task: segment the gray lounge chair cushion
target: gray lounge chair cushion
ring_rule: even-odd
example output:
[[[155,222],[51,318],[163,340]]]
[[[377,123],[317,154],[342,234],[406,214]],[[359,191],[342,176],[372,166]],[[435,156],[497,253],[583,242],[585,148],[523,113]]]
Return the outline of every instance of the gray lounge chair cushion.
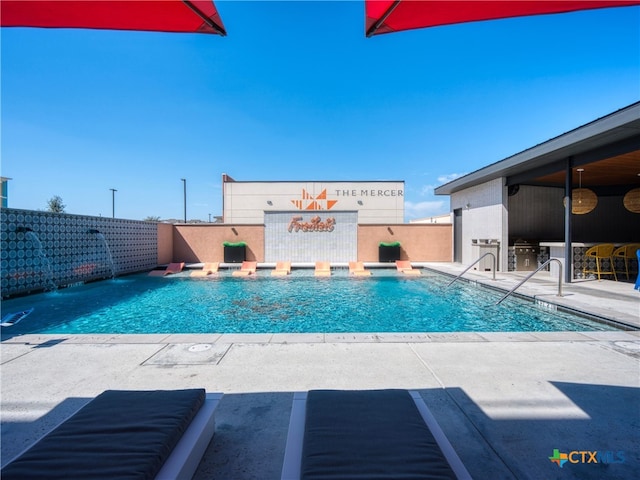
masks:
[[[314,390],[307,395],[304,441],[301,468],[301,479],[367,479],[451,479],[456,477],[407,390],[346,391]]]
[[[3,480],[46,479],[153,479],[205,401],[205,389],[191,389],[169,391],[106,391],[98,396],[21,456],[6,466],[0,473]]]

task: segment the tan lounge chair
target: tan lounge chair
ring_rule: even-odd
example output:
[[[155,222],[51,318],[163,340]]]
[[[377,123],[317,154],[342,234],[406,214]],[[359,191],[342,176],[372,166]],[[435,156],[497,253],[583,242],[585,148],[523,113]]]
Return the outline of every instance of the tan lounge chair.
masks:
[[[370,271],[365,269],[363,262],[349,262],[349,269],[350,275],[359,276],[368,276],[372,275]]]
[[[275,269],[271,271],[271,275],[274,276],[285,276],[289,274],[291,270],[291,262],[277,262]]]
[[[330,262],[316,262],[315,265],[315,270],[314,275],[317,276],[322,276],[322,277],[331,275]]]
[[[406,275],[419,275],[421,274],[420,270],[414,269],[413,268],[410,261],[402,261],[398,260],[395,262],[398,271]]]
[[[206,262],[203,266],[202,270],[196,270],[191,272],[190,277],[205,277],[209,275],[214,275],[218,273],[219,266],[219,262]]]
[[[231,276],[248,276],[256,274],[257,262],[253,261],[243,261],[240,270],[234,271]]]
[[[183,262],[175,263],[170,263],[165,270],[153,270],[149,272],[149,276],[163,276],[178,273],[182,271],[184,267],[185,263]]]

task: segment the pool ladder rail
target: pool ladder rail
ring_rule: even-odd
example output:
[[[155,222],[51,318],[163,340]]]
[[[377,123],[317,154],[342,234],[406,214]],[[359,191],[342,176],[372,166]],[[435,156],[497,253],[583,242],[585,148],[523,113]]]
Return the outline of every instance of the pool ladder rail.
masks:
[[[493,275],[493,280],[496,280],[495,274],[496,270],[496,257],[493,253],[489,252],[484,254],[471,264],[448,284],[447,287],[451,286],[452,284],[460,278],[475,265],[481,261],[484,257],[491,256],[493,260],[493,267],[492,271]]]
[[[557,296],[562,298],[562,274],[563,266],[561,260],[554,258],[552,258],[546,261],[535,270],[528,275],[508,292],[498,301],[497,301],[495,305],[498,305],[511,295],[516,290],[532,277],[538,272],[544,268],[552,262],[557,262],[559,267],[558,284],[558,291]]]
[[[538,272],[544,268],[552,262],[557,262],[559,267],[558,284],[558,291],[557,296],[562,298],[562,273],[563,267],[562,262],[558,259],[553,258],[546,261],[535,270],[528,275],[508,292],[499,300],[497,301],[495,305],[499,305],[501,303],[513,293],[521,286]],[[496,279],[495,275],[496,267],[496,258],[494,254],[490,252],[483,255],[471,264],[448,284],[447,287],[451,286],[456,281],[475,265],[487,256],[491,256],[493,259],[493,266],[492,273],[494,282]]]

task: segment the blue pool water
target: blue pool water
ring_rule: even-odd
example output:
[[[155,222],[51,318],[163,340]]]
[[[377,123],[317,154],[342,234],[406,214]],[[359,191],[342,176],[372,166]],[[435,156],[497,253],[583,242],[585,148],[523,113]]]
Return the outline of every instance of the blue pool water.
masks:
[[[271,278],[268,271],[260,271],[256,278],[236,278],[224,271],[217,277],[200,279],[188,278],[188,272],[167,277],[152,277],[136,275],[3,301],[2,315],[33,308],[33,312],[14,326],[2,328],[4,334],[39,333],[53,334],[196,333],[378,332],[420,332],[565,331],[608,330],[613,328],[578,316],[543,309],[527,301],[512,297],[499,306],[493,306],[502,293],[460,282],[446,289],[449,278],[426,271],[419,277],[402,277],[394,271],[375,271],[372,277],[356,278],[348,276],[346,272],[337,272],[329,278],[316,278],[311,271],[295,271],[287,277]]]

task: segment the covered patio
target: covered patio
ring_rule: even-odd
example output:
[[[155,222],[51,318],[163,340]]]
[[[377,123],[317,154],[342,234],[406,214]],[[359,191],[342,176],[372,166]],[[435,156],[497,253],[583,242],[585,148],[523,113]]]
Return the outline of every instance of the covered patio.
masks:
[[[474,239],[488,239],[499,244],[499,270],[518,270],[516,262],[510,256],[510,250],[522,245],[549,247],[548,254],[565,262],[563,274],[566,283],[581,277],[583,265],[578,259],[590,246],[601,243],[623,244],[640,242],[640,216],[634,200],[640,193],[640,102],[626,107],[552,139],[436,188],[436,194],[451,196],[451,209],[454,214],[454,259],[466,265],[477,260],[471,247]]]

